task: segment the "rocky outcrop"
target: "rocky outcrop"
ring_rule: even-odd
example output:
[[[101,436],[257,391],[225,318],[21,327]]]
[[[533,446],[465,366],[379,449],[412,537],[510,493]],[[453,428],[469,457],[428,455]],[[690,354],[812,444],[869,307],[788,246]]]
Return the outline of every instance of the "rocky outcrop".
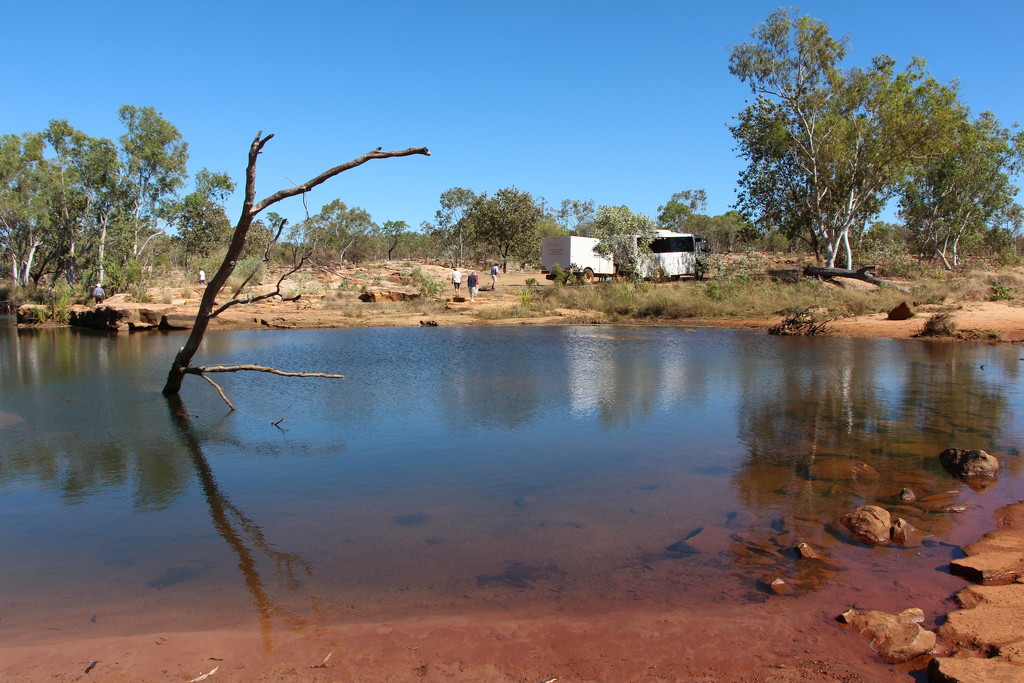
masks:
[[[894,615],[874,610],[864,611],[851,609],[839,616],[838,620],[849,625],[858,632],[868,636],[872,639],[871,646],[885,662],[899,663],[908,661],[928,652],[936,645],[936,634],[919,626],[924,617],[921,609],[911,608]]]
[[[410,292],[397,290],[381,289],[367,290],[359,294],[359,299],[364,302],[370,302],[374,303],[385,302],[394,302],[415,299],[422,295],[418,292]]]
[[[948,448],[938,455],[941,464],[949,472],[955,476],[965,479],[980,477],[991,478],[997,476],[1000,466],[999,459],[979,449],[968,449]]]
[[[969,557],[951,561],[951,572],[984,584],[1003,584],[970,586],[959,592],[954,598],[961,608],[950,613],[938,632],[941,637],[958,648],[975,651],[982,656],[968,657],[945,657],[934,659],[929,668],[929,680],[947,683],[1004,683],[1024,681],[1024,501],[1001,509],[997,515],[999,528],[964,548]]]
[[[73,326],[114,331],[139,331],[165,327],[164,323],[166,316],[175,314],[176,308],[173,304],[144,304],[119,301],[108,304],[106,303],[91,307],[79,305],[72,306],[69,323]]]

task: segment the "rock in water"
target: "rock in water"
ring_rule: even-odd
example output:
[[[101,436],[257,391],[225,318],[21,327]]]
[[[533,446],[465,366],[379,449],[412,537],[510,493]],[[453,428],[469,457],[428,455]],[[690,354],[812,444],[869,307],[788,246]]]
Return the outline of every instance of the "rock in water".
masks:
[[[887,545],[890,541],[890,533],[891,517],[887,510],[877,506],[865,505],[845,515],[839,519],[839,525],[857,540],[869,545]]]
[[[947,471],[956,476],[964,478],[977,477],[996,477],[1000,468],[1000,464],[997,458],[979,449],[968,449],[948,448],[938,455],[940,462]]]

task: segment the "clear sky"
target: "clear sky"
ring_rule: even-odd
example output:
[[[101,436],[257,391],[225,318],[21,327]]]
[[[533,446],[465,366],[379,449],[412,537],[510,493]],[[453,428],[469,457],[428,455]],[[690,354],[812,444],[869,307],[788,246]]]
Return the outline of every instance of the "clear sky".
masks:
[[[181,131],[191,150],[190,170],[226,171],[241,185],[249,144],[258,131],[276,134],[261,156],[257,179],[260,198],[375,148],[429,147],[433,156],[375,161],[337,177],[309,195],[310,213],[335,198],[368,210],[376,221],[403,220],[413,227],[433,218],[441,192],[458,185],[483,193],[514,185],[556,206],[564,199],[588,199],[652,215],[677,190],[705,188],[712,215],[731,208],[740,162],[727,126],[744,105],[750,91],[728,72],[728,56],[779,3],[754,0],[716,2],[520,0],[516,2],[461,1],[287,2],[236,1],[130,2],[9,2],[2,14],[3,37],[0,41],[0,134],[43,130],[50,119],[63,118],[88,134],[116,139],[123,131],[115,113],[120,105],[152,106]],[[867,66],[875,54],[890,54],[903,66],[912,55],[926,58],[930,72],[941,81],[960,80],[962,97],[975,113],[991,109],[1005,125],[1024,119],[1024,4],[1018,0],[995,2],[868,0],[848,2],[820,1],[799,3],[799,10],[828,22],[833,35],[852,39],[846,66]],[[305,215],[297,197],[275,207],[294,222]],[[233,220],[241,206],[238,192],[227,207]]]

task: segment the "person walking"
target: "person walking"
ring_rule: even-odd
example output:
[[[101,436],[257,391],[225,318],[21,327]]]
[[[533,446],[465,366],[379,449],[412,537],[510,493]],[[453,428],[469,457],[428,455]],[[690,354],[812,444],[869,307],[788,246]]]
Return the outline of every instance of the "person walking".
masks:
[[[491,269],[490,272],[492,283],[492,291],[494,291],[496,287],[496,283],[498,278],[499,269],[498,264],[494,264]]]
[[[206,284],[206,275],[204,270],[200,268],[198,276],[198,281],[200,285],[205,286]]]
[[[472,271],[469,276],[467,281],[470,295],[470,300],[471,302],[475,301],[475,297],[477,293],[478,289],[478,277],[475,271]]]
[[[93,289],[91,295],[95,300],[96,304],[98,305],[102,303],[105,297],[105,292],[101,285],[101,283],[97,283]]]
[[[462,275],[457,266],[455,266],[451,274],[450,278],[453,284],[455,295],[456,297],[460,295],[461,283],[462,279]]]

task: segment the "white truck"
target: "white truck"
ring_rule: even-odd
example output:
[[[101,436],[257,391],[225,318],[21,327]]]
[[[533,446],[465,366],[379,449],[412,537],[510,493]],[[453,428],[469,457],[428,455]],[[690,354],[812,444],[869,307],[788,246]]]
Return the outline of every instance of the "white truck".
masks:
[[[596,238],[573,236],[542,237],[542,274],[553,280],[552,270],[556,265],[563,270],[578,273],[588,282],[598,279],[626,273],[629,269],[625,263],[617,265],[612,257],[604,257],[593,251],[600,240]],[[637,240],[649,239],[650,253],[649,259],[639,265],[642,275],[649,279],[667,277],[675,280],[687,274],[699,278],[704,275],[696,257],[709,252],[707,241],[690,233],[678,233],[666,230],[659,230],[649,238],[641,237]]]
[[[582,274],[583,278],[589,282],[597,278],[609,277],[617,274],[613,258],[602,256],[594,251],[600,240],[594,238],[575,236],[542,237],[541,254],[542,272],[549,279],[553,279],[552,271],[556,265],[564,271],[573,270]]]

